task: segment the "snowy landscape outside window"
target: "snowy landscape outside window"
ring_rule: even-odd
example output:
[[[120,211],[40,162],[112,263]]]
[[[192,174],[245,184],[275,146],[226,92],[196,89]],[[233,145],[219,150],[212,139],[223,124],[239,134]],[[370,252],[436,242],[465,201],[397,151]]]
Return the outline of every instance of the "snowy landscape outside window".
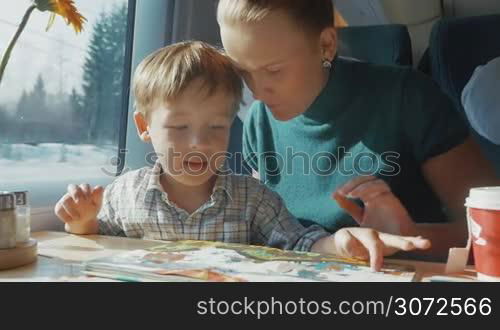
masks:
[[[0,88],[0,190],[4,187],[23,189],[26,182],[46,181],[52,178],[63,180],[98,178],[109,175],[110,164],[118,154],[122,113],[127,107],[123,100],[123,82],[127,36],[128,10],[128,0],[76,0],[75,4],[88,20],[84,31],[78,35],[66,26],[63,20],[57,20],[49,32],[44,31],[47,25],[47,15],[40,12],[33,13],[24,33],[17,44]],[[0,41],[0,54],[19,23],[18,19],[30,4],[29,0],[11,1],[0,13]]]

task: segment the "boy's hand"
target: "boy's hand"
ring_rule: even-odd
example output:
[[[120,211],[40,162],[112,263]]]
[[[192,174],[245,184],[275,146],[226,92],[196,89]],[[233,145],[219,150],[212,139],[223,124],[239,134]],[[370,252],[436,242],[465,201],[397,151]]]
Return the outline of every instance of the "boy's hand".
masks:
[[[97,223],[97,216],[101,208],[103,196],[104,188],[99,186],[92,188],[87,184],[75,185],[72,184],[68,186],[67,192],[58,202],[55,207],[55,213],[65,224],[66,231],[76,234],[95,234],[98,232]]]
[[[369,228],[343,228],[332,235],[322,239],[315,243],[311,251],[316,252],[334,254],[342,257],[353,258],[357,258],[365,260],[370,260],[370,265],[373,270],[378,271],[382,268],[384,256],[388,256],[400,251],[409,251],[417,249],[426,249],[430,248],[431,244],[429,240],[418,237],[407,237],[381,233]]]
[[[387,183],[382,180],[372,176],[362,176],[352,180],[334,192],[333,197],[342,208],[348,212],[361,227],[368,227],[386,233],[397,235],[413,236],[416,235],[416,226],[405,208],[397,197],[392,193],[390,188]],[[363,201],[364,209],[348,198],[356,198]]]

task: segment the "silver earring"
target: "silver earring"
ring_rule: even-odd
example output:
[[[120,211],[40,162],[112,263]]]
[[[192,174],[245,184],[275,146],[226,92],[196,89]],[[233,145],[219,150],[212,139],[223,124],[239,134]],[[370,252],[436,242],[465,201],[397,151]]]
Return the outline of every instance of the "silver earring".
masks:
[[[324,59],[322,63],[323,67],[323,68],[327,69],[331,69],[332,65],[332,64],[329,60],[325,59]]]

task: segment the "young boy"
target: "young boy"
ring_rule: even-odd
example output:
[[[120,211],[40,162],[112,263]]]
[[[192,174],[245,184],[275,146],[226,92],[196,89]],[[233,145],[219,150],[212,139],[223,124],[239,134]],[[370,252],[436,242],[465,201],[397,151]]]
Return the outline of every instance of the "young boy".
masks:
[[[67,192],[56,205],[55,212],[65,224],[66,231],[77,234],[100,234],[164,240],[204,240],[263,245],[280,248],[336,254],[343,256],[369,258],[374,269],[381,268],[383,256],[399,251],[429,247],[428,241],[418,237],[403,237],[384,234],[366,228],[346,228],[331,235],[317,225],[305,228],[288,212],[281,198],[255,179],[247,176],[223,175],[225,156],[228,145],[230,128],[242,98],[242,82],[228,58],[212,47],[202,42],[183,42],[160,49],[146,58],[136,70],[133,85],[137,108],[134,118],[139,136],[145,143],[152,143],[158,158],[152,169],[147,167],[127,173],[118,178],[104,190],[100,187],[92,188],[88,185],[70,185]]]

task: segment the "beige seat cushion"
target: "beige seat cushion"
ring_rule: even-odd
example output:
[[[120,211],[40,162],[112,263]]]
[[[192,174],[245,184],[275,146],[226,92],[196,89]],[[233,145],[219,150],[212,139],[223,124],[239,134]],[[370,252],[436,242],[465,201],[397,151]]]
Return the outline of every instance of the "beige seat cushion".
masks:
[[[408,28],[412,41],[414,64],[417,65],[428,46],[430,34],[433,24],[443,16],[441,0],[379,0],[389,23],[406,24]]]

